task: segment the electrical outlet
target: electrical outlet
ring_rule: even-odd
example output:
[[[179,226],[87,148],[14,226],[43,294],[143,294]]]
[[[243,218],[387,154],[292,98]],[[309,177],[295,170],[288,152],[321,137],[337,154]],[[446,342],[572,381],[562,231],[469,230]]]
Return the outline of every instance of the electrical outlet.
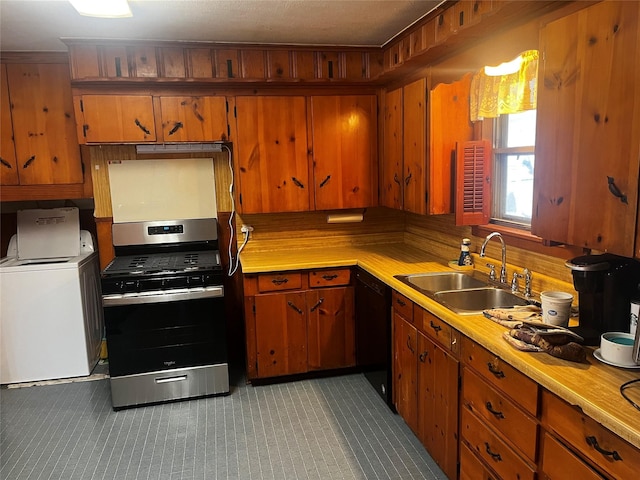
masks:
[[[249,225],[244,225],[244,223],[241,227],[241,232],[244,233],[252,232],[254,229],[253,227]]]

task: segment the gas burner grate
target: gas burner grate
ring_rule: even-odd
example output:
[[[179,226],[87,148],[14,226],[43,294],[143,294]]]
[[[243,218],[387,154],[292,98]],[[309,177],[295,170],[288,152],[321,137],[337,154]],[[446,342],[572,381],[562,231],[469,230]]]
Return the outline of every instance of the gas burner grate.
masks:
[[[147,256],[135,256],[131,258],[128,266],[131,268],[139,268],[144,266],[147,262],[149,257]]]
[[[197,265],[199,262],[199,254],[197,253],[188,253],[190,254],[185,254],[184,258],[183,263],[187,265]]]

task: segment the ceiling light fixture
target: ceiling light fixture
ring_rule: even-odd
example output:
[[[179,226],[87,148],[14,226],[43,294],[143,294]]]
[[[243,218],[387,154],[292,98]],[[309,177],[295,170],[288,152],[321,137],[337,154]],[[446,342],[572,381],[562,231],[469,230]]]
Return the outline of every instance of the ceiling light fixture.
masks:
[[[69,0],[71,4],[80,14],[79,15],[106,18],[120,18],[131,17],[133,16],[129,6],[127,0]]]

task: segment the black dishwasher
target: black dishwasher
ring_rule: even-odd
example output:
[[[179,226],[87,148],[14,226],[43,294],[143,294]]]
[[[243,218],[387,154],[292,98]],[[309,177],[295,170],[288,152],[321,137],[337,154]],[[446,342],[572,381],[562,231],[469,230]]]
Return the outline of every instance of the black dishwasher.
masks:
[[[392,401],[391,341],[391,290],[387,285],[363,270],[357,269],[356,274],[355,300],[356,306],[356,358],[357,366],[362,369],[366,378],[391,409],[395,411]]]

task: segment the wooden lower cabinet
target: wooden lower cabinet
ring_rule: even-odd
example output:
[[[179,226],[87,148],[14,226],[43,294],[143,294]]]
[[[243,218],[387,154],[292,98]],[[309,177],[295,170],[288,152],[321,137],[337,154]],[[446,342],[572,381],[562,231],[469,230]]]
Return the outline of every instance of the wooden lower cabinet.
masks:
[[[400,314],[394,301],[393,332],[395,405],[398,412],[418,437],[432,457],[449,478],[456,478],[458,458],[458,394],[459,362],[439,340],[423,329],[423,317],[429,313],[415,306],[408,308],[407,300],[394,295],[394,300],[401,300],[401,310],[406,316]],[[452,337],[449,331],[447,338]]]
[[[315,278],[317,272],[292,272],[245,277],[245,310],[248,374],[249,380],[256,378],[266,378],[303,373],[314,370],[325,370],[355,366],[355,327],[354,288],[350,284],[350,277],[348,269],[337,274],[324,275],[331,280],[309,283],[309,277]],[[332,280],[337,282],[335,287],[325,285]],[[325,286],[317,288],[321,284]]]
[[[542,450],[542,474],[541,478],[553,480],[558,479],[572,478],[584,480],[600,480],[604,478],[595,471],[560,442],[547,432],[543,435]]]
[[[640,471],[640,450],[619,437],[589,417],[585,415],[577,408],[545,390],[542,395],[542,425],[546,432],[543,447],[543,469],[548,478],[563,478],[557,475],[559,466],[555,465],[558,458],[562,458],[577,465],[578,471],[590,472],[590,465],[598,471],[598,475],[589,476],[589,474],[573,476],[573,478],[600,478],[600,475],[607,477],[623,479],[637,478]],[[565,447],[565,451],[558,451],[548,445],[556,443],[555,436]]]

